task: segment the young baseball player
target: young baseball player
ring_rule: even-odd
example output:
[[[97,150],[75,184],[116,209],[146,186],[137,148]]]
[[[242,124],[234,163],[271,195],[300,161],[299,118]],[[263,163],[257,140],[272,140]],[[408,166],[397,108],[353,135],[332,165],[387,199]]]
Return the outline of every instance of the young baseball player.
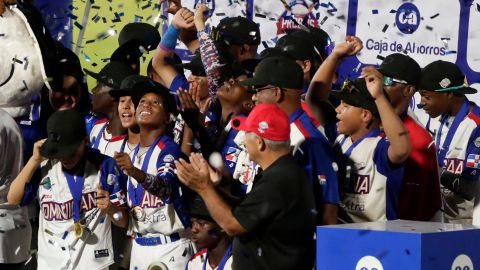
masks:
[[[12,184],[8,197],[9,204],[19,204],[23,201],[27,201],[36,194],[40,204],[40,223],[38,237],[38,269],[104,269],[113,263],[113,254],[111,238],[111,220],[97,209],[97,199],[102,199],[110,201],[118,206],[124,203],[126,177],[121,172],[113,159],[103,155],[87,146],[88,141],[83,117],[76,111],[70,109],[54,113],[47,122],[48,139],[39,141],[35,143],[33,155]],[[32,175],[41,166],[41,181],[36,183],[30,182]],[[97,191],[102,189],[108,191],[110,195],[107,199],[96,195]]]
[[[127,77],[134,74],[133,70],[128,65],[118,62],[109,62],[98,74],[85,69],[85,72],[97,80],[97,84],[92,91],[92,111],[105,117],[97,121],[91,130],[90,137],[90,144],[93,149],[98,149],[102,154],[107,154],[107,149],[111,142],[116,142],[122,139],[122,135],[124,135],[125,131],[122,126],[118,113],[117,105],[113,97],[109,95],[109,92],[114,89],[119,89],[123,80]]]
[[[467,85],[460,69],[455,64],[439,60],[431,63],[423,68],[419,86],[423,109],[432,117],[440,116],[440,126],[435,136],[435,140],[438,151],[438,164],[441,168],[441,183],[445,189],[443,190],[445,201],[445,217],[448,221],[458,223],[470,223],[473,215],[473,225],[480,225],[480,208],[474,206],[474,198],[478,199],[479,162],[480,146],[480,109],[477,105],[466,98],[464,94],[473,94],[478,92]]]
[[[131,256],[130,269],[147,269],[151,264],[159,261],[168,266],[168,269],[184,269],[194,250],[188,235],[190,225],[184,202],[187,190],[182,189],[174,171],[175,169],[174,161],[180,157],[181,153],[179,146],[172,139],[165,135],[167,125],[170,120],[170,114],[176,106],[172,96],[170,96],[168,89],[153,81],[149,81],[137,83],[133,87],[136,93],[133,98],[136,107],[135,111],[136,119],[140,129],[140,139],[139,144],[130,155],[123,153],[115,153],[115,159],[124,172],[128,175],[128,204],[131,210],[130,218],[123,217],[122,225],[128,225],[129,232],[134,238]]]
[[[339,160],[339,172],[341,199],[339,218],[340,222],[364,222],[397,219],[397,202],[403,176],[403,163],[408,157],[411,147],[408,132],[383,93],[383,76],[372,67],[367,67],[361,72],[363,77],[352,82],[346,81],[341,90],[331,93],[342,101],[336,109],[338,121],[337,125],[338,131],[341,135],[337,138],[337,145],[340,149],[342,154]],[[381,124],[388,139],[381,137],[380,124]]]
[[[225,270],[232,269],[232,238],[228,236],[226,232],[214,221],[201,197],[197,196],[193,201],[192,205],[190,208],[190,218],[192,225],[192,240],[195,245],[198,252],[194,254],[188,263],[186,270],[201,270],[206,269],[211,270],[215,269],[220,270]]]

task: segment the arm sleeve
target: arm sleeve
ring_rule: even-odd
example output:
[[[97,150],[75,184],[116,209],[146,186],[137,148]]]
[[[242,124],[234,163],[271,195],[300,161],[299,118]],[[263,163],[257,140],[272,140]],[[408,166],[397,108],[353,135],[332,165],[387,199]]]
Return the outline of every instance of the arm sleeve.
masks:
[[[311,139],[305,141],[294,154],[294,157],[299,165],[305,170],[307,176],[314,188],[315,197],[318,199],[319,195],[322,203],[338,204],[340,200],[339,198],[338,179],[337,174],[334,169],[335,164],[333,158],[333,153],[331,148],[327,141],[323,142],[318,139]]]
[[[219,55],[218,51],[210,35],[210,31],[207,27],[203,30],[197,32],[197,35],[199,42],[201,58],[205,69],[208,81],[208,87],[209,95],[213,101],[216,97],[216,92],[223,82],[221,78],[221,67]]]
[[[161,152],[159,157],[157,161],[157,175],[148,174],[147,172],[145,180],[142,184],[143,188],[152,194],[159,197],[167,203],[171,202],[176,193],[175,191],[178,190],[179,183],[177,177],[175,173],[175,166],[174,161],[178,159],[181,154],[180,150],[176,144],[173,143],[166,146]]]
[[[181,105],[177,94],[176,94],[179,88],[181,88],[185,90],[189,90],[189,84],[184,74],[177,74],[169,87],[170,92],[174,94],[176,104],[180,107],[180,105]]]

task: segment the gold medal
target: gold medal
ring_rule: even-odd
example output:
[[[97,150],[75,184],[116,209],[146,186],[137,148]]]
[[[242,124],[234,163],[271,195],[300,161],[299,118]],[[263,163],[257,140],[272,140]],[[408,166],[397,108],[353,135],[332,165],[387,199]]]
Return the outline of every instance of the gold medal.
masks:
[[[136,206],[131,210],[132,216],[135,220],[144,222],[145,220],[146,215],[144,211],[140,206]]]
[[[84,229],[82,225],[78,222],[77,221],[74,225],[73,229],[74,235],[77,238],[83,237],[82,236],[84,232]]]

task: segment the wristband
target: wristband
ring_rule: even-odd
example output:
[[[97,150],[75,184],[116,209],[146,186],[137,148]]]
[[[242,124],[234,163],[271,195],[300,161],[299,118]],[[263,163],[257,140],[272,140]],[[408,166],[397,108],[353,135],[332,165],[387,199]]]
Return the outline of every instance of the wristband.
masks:
[[[173,24],[170,24],[166,32],[163,34],[162,39],[160,45],[161,46],[164,48],[171,50],[174,50],[176,46],[177,40],[180,34],[181,30],[174,27]]]

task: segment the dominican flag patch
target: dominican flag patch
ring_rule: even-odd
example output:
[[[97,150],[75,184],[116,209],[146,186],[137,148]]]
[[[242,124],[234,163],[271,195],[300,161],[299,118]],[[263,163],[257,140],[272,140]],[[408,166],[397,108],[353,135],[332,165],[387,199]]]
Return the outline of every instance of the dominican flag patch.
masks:
[[[114,205],[119,206],[126,204],[127,201],[126,198],[125,194],[121,191],[118,192],[110,195],[110,200]]]
[[[480,168],[480,155],[476,154],[469,154],[467,158],[466,167],[477,169]]]
[[[236,163],[239,155],[241,151],[241,150],[234,147],[229,147],[226,153],[225,159],[228,161]]]
[[[326,183],[326,179],[327,181],[326,175],[318,175],[318,178],[320,185],[325,185]]]

